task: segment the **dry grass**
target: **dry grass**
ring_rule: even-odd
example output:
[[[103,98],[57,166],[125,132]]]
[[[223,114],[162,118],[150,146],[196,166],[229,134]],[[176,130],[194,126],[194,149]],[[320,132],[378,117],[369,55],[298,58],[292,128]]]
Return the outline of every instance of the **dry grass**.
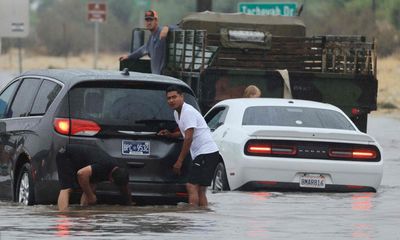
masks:
[[[379,110],[386,111],[395,110],[400,112],[400,54],[381,59],[378,59],[378,106]]]
[[[389,57],[378,59],[378,112],[386,113],[389,112],[400,112],[400,53]],[[78,56],[60,57],[56,57],[35,55],[22,51],[23,61],[23,70],[43,68],[93,68],[94,65],[93,54],[83,54]],[[18,50],[13,50],[8,53],[0,55],[0,69],[4,71],[13,72],[18,72]],[[98,58],[97,65],[99,69],[118,69],[119,65],[118,59],[123,53],[107,54],[101,53]]]
[[[22,63],[23,71],[34,69],[61,68],[94,68],[94,59],[93,54],[84,54],[77,56],[60,57],[48,56],[32,54],[26,51],[22,51],[22,56],[23,60]],[[18,57],[18,52],[16,49],[5,54],[0,55],[0,69],[5,70],[11,72],[19,72]],[[118,58],[122,55],[127,53],[117,53],[115,54],[105,53],[99,54],[97,61],[97,69],[118,69],[119,65]]]

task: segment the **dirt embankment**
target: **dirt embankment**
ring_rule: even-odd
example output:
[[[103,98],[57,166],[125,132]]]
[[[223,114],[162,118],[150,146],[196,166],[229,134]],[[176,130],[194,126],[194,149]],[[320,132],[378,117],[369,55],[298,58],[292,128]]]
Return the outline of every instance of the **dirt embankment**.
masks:
[[[378,112],[396,112],[400,113],[400,54],[398,54],[390,57],[378,59]]]
[[[388,57],[378,59],[378,111],[374,114],[387,113],[400,113],[400,54],[399,54]],[[32,69],[55,68],[93,68],[94,64],[94,59],[92,54],[83,54],[78,56],[58,57],[39,55],[34,55],[28,52],[22,51],[22,55],[23,59],[22,63],[23,71]],[[0,71],[4,71],[14,73],[18,73],[19,69],[18,58],[18,50],[14,50],[7,53],[0,55]],[[106,53],[99,54],[97,61],[97,68],[102,69],[118,69],[118,57],[126,53]]]
[[[76,56],[68,56],[60,57],[41,55],[33,54],[26,51],[22,51],[22,65],[23,71],[34,69],[62,68],[94,68],[94,61],[93,54],[84,54]],[[0,57],[0,69],[10,72],[19,72],[18,54],[18,50],[12,50],[7,53],[3,53]],[[119,56],[127,53],[121,53],[111,54],[107,53],[105,54],[99,54],[97,61],[97,69],[118,69],[119,61],[118,63]]]

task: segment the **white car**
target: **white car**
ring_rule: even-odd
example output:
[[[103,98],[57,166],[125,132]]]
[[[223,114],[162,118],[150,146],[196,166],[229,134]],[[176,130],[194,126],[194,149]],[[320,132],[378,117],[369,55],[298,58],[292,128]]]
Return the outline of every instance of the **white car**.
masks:
[[[216,169],[212,186],[213,190],[275,190],[328,191],[338,192],[369,191],[376,192],[381,182],[383,171],[383,164],[382,149],[374,138],[358,130],[349,118],[338,108],[333,105],[310,101],[289,99],[247,98],[240,98],[221,101],[208,111],[205,118],[212,132],[213,137],[218,146],[222,159]]]

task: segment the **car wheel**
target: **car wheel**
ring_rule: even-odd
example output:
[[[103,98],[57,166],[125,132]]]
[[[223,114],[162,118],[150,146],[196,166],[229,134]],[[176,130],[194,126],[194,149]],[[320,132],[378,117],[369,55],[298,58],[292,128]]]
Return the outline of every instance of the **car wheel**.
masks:
[[[229,186],[228,184],[226,172],[224,164],[221,161],[217,166],[214,173],[214,179],[213,177],[212,188],[213,192],[217,192],[229,190]]]
[[[31,171],[31,167],[29,163],[25,163],[22,168],[20,172],[17,184],[17,193],[16,200],[20,203],[24,205],[32,205],[35,203],[34,202],[33,180]]]

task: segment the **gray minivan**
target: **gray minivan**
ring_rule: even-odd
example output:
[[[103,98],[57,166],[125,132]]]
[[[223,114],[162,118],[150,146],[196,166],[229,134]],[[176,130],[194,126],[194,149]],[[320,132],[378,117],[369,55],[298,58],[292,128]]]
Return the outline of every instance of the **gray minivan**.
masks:
[[[165,76],[124,71],[76,70],[62,70],[53,69],[29,71],[15,78],[6,85],[0,93],[0,198],[13,200],[28,205],[50,203],[56,203],[59,189],[56,158],[66,156],[70,145],[79,146],[84,150],[90,148],[105,152],[108,156],[129,169],[129,183],[134,201],[148,203],[159,202],[168,203],[188,200],[185,185],[190,165],[190,155],[185,161],[182,174],[178,176],[173,173],[172,168],[180,152],[182,139],[173,139],[157,136],[157,132],[162,129],[175,130],[177,126],[173,117],[173,112],[167,104],[165,90],[169,85],[179,85],[185,94],[185,101],[198,109],[196,99],[191,89],[181,80]],[[97,192],[100,202],[117,199],[118,191],[113,184],[105,182],[98,185]]]

